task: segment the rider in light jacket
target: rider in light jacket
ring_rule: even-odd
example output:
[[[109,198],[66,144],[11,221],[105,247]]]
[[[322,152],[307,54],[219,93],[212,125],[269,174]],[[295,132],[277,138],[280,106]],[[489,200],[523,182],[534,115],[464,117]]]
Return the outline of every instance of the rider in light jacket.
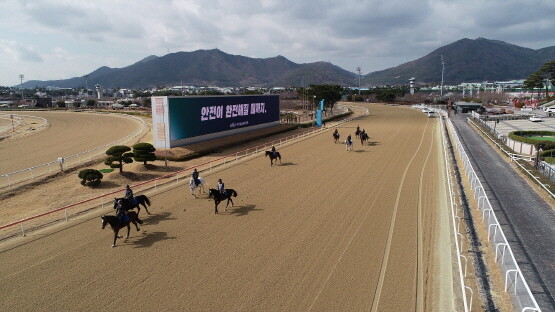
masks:
[[[225,196],[225,186],[221,178],[219,179],[218,180],[217,188],[223,196]]]
[[[132,206],[134,202],[134,198],[133,193],[129,185],[126,185],[126,190],[125,194],[124,199],[128,200],[128,201]]]

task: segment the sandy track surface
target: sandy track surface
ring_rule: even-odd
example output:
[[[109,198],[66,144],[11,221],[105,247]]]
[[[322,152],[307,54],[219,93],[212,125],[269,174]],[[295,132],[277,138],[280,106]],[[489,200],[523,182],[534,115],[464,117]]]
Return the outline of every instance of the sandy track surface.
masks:
[[[9,173],[53,161],[59,157],[72,155],[111,143],[130,134],[139,127],[138,122],[126,117],[113,114],[103,114],[83,112],[52,112],[40,111],[32,112],[21,112],[21,115],[29,115],[42,117],[47,119],[50,125],[47,129],[36,133],[0,143],[0,153],[2,157],[0,164],[0,174]],[[118,138],[113,141],[109,138]]]
[[[0,298],[5,310],[77,310],[84,311],[113,310],[114,305],[132,310],[223,311],[437,311],[438,290],[434,280],[439,280],[436,255],[437,220],[438,198],[445,196],[438,184],[442,181],[439,161],[438,122],[414,110],[371,105],[371,114],[357,122],[370,133],[370,146],[361,146],[357,140],[353,152],[346,152],[343,144],[333,144],[331,131],[280,149],[283,159],[282,165],[270,167],[268,159],[260,157],[204,177],[213,185],[219,176],[239,193],[234,207],[215,215],[212,200],[192,198],[183,187],[172,189],[152,197],[152,215],[141,214],[144,222],[139,233],[133,229],[128,240],[119,239],[117,248],[110,248],[113,236],[110,229],[100,230],[99,216],[82,216],[65,226],[10,241],[0,246]],[[338,128],[343,138],[355,131],[356,123]]]

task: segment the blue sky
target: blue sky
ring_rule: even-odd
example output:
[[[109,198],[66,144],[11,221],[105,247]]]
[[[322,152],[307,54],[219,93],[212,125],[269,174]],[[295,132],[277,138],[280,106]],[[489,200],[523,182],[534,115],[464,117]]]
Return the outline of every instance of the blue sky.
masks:
[[[84,75],[102,66],[125,67],[150,55],[160,56],[174,52],[217,48],[227,53],[259,58],[281,55],[297,63],[328,61],[354,73],[359,66],[363,74],[392,67],[419,58],[440,47],[463,38],[474,39],[480,37],[504,41],[525,47],[536,49],[555,45],[555,0],[514,1],[510,0],[440,0],[434,1],[412,0],[356,0],[316,0],[312,1],[296,0],[229,1],[219,0],[110,0],[81,1],[76,0],[1,0],[0,5],[0,85],[19,85],[19,74],[24,74],[26,80],[41,80],[64,79]]]

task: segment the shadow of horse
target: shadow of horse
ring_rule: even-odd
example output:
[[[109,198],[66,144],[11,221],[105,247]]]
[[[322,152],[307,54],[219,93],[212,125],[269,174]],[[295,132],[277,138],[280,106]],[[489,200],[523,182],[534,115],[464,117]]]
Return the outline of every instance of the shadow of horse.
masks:
[[[166,240],[173,239],[177,239],[177,237],[173,236],[168,236],[167,232],[154,232],[150,233],[145,231],[144,233],[143,231],[143,236],[137,240],[131,242],[132,245],[134,245],[134,248],[144,248],[151,247],[154,243]]]
[[[280,166],[294,166],[298,164],[291,162],[284,162],[286,163],[281,163]]]
[[[230,210],[229,214],[232,215],[236,215],[237,217],[244,216],[248,215],[250,212],[255,211],[260,211],[264,209],[256,209],[256,205],[243,205],[241,206],[237,206]]]
[[[368,151],[365,150],[353,150],[353,152],[358,153],[363,153]]]
[[[374,141],[372,142],[368,141],[368,145],[371,146],[381,145],[380,144],[380,143],[376,141]]]
[[[146,224],[153,225],[161,223],[163,221],[170,220],[174,220],[177,218],[171,217],[171,213],[167,212],[163,212],[165,213],[154,214],[156,215],[150,215],[146,218],[143,219],[143,220]]]

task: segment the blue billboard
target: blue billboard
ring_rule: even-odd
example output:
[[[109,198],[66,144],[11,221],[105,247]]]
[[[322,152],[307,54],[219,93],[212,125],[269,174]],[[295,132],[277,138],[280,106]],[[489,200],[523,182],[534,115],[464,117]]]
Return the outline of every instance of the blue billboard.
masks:
[[[279,116],[280,112],[278,95],[257,95],[253,96],[222,96],[200,97],[168,97],[167,100],[169,128],[169,137],[170,141],[178,141],[194,137],[202,136],[218,132],[234,130],[227,133],[235,133],[242,132],[238,129],[262,125],[279,123]]]

